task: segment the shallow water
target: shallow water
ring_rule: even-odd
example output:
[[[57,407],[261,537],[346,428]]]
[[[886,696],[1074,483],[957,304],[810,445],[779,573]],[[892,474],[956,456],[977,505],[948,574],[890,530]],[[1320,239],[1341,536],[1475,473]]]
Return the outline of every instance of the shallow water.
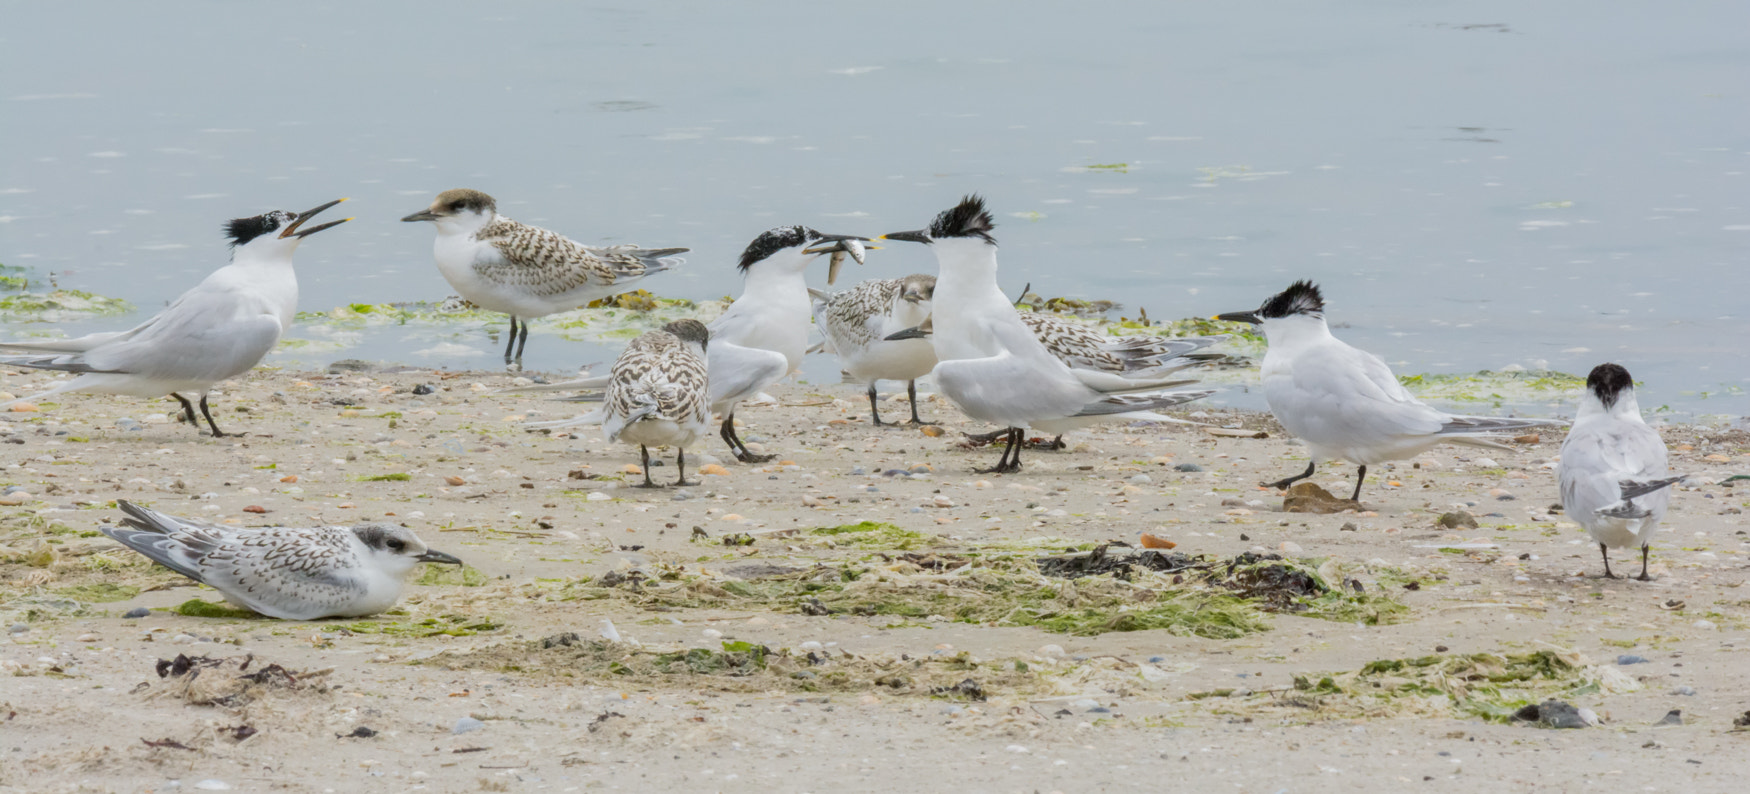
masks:
[[[1750,233],[1748,4],[1721,2],[1623,8],[1580,3],[1080,4],[1075,14],[1019,13],[1007,3],[739,4],[6,4],[0,55],[0,263],[156,308],[224,261],[219,225],[226,218],[351,196],[356,222],[311,238],[298,255],[305,309],[442,298],[451,292],[430,262],[431,228],[397,222],[445,187],[472,186],[496,195],[505,214],[592,242],[692,247],[686,267],[642,284],[660,295],[708,298],[736,292],[735,256],[758,231],[786,222],[867,235],[918,227],[970,190],[986,194],[999,217],[1006,281],[1042,294],[1113,298],[1160,319],[1250,308],[1297,277],[1321,281],[1340,334],[1410,373],[1541,365],[1581,374],[1603,359],[1621,362],[1645,383],[1641,403],[1691,413],[1750,414],[1741,268]],[[459,367],[494,366],[499,344],[475,326],[465,332],[369,328],[347,350],[288,350],[275,360],[320,363],[347,355]],[[611,359],[614,348],[534,337],[528,367],[560,370]],[[852,279],[933,269],[925,249],[903,245],[876,253]],[[808,374],[830,382],[833,362],[818,358]],[[68,329],[122,325],[111,318]]]

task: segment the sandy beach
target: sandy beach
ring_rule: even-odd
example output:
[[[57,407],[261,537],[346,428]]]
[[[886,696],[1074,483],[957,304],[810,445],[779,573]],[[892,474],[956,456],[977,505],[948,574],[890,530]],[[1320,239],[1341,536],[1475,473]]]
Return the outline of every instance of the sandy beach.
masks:
[[[595,427],[532,433],[523,424],[577,412],[542,395],[495,394],[527,380],[496,373],[370,367],[333,373],[256,370],[212,398],[220,426],[248,435],[212,440],[165,415],[175,403],[82,395],[0,416],[0,791],[575,791],[1168,790],[1177,780],[1221,791],[1735,791],[1750,770],[1750,688],[1745,685],[1750,528],[1731,477],[1750,460],[1746,433],[1685,426],[1663,428],[1674,471],[1689,474],[1653,547],[1652,581],[1604,580],[1597,547],[1555,505],[1560,429],[1516,442],[1510,452],[1452,446],[1370,472],[1360,512],[1282,513],[1283,496],[1257,484],[1304,468],[1306,456],[1266,415],[1196,410],[1179,415],[1263,438],[1187,425],[1111,426],[1070,435],[1066,451],[1026,451],[1019,475],[975,475],[998,451],[967,448],[961,431],[982,431],[937,397],[919,407],[942,428],[873,427],[857,387],[789,385],[737,413],[744,437],[779,457],[767,465],[737,464],[715,439],[696,450],[703,482],[683,489],[635,489],[637,449],[606,444]],[[247,525],[401,523],[469,566],[416,571],[399,609],[370,619],[291,622],[215,613],[218,594],[148,562],[97,532],[122,498],[179,516]],[[1550,698],[1575,706],[1588,728],[1542,728],[1509,715]],[[1353,466],[1325,465],[1313,480],[1340,495],[1353,488]],[[6,371],[0,390],[28,395],[49,376]],[[1616,572],[1638,572],[1638,554],[1615,552]],[[1177,545],[1147,554],[1137,547],[1145,533]],[[887,417],[904,418],[903,397],[882,403]],[[672,455],[653,477],[673,481]]]

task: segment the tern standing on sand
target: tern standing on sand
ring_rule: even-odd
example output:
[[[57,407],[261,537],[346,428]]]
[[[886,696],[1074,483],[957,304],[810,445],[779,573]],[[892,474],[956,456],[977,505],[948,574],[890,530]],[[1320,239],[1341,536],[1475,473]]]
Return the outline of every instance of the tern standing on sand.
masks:
[[[510,331],[505,351],[505,364],[520,363],[528,334],[527,320],[577,308],[594,300],[631,290],[642,278],[685,263],[675,255],[689,251],[685,248],[646,249],[631,245],[588,247],[557,233],[498,215],[493,197],[475,189],[451,189],[439,194],[430,207],[402,218],[403,222],[430,221],[438,228],[433,252],[440,272],[461,297],[486,310],[510,314]]]
[[[632,341],[613,364],[601,417],[606,440],[638,445],[640,449],[645,488],[659,487],[651,481],[649,445],[676,447],[677,486],[690,485],[685,476],[685,449],[709,431],[710,419],[706,361],[709,333],[705,325],[695,320],[687,319],[667,323],[661,330],[649,332]]]
[[[1207,396],[1211,391],[1161,391],[1191,381],[1124,377],[1116,374],[1068,367],[1042,345],[997,284],[996,242],[990,233],[995,225],[981,198],[969,195],[957,206],[939,214],[928,229],[887,234],[882,238],[929,244],[940,267],[933,299],[931,340],[939,361],[932,374],[939,388],[969,416],[1008,427],[1008,444],[998,464],[985,472],[1017,472],[1025,428],[1057,433],[1108,421],[1165,419],[1152,411]],[[917,338],[924,333],[914,328],[888,338]]]
[[[347,199],[338,199],[302,213],[279,211],[230,221],[225,228],[233,248],[232,263],[214,272],[147,322],[127,331],[99,333],[70,340],[0,343],[0,351],[28,354],[0,357],[0,364],[70,372],[78,375],[47,391],[4,403],[0,407],[65,392],[93,392],[147,397],[172,396],[182,404],[187,421],[199,428],[195,406],[183,393],[198,395],[199,409],[215,437],[224,437],[209,411],[208,392],[214,384],[249,371],[273,349],[296,315],[299,288],[291,256],[305,237],[352,219],[348,218],[302,228],[315,215]]]
[[[938,362],[930,342],[923,339],[886,340],[888,335],[923,324],[930,317],[935,276],[915,274],[898,279],[869,279],[844,292],[832,293],[812,289],[814,323],[824,337],[823,349],[837,355],[845,372],[853,379],[866,384],[873,425],[881,427],[876,388],[877,380],[902,380],[906,382],[913,425],[929,424],[919,419],[915,379],[928,374]]]
[[[1512,449],[1488,437],[1504,432],[1562,423],[1557,420],[1513,419],[1448,414],[1419,402],[1399,383],[1383,359],[1339,341],[1330,332],[1324,314],[1322,294],[1317,286],[1303,279],[1265,301],[1258,310],[1220,314],[1216,319],[1259,325],[1269,347],[1260,367],[1263,391],[1273,415],[1289,433],[1305,442],[1313,458],[1305,472],[1263,485],[1280,489],[1312,476],[1319,461],[1346,460],[1359,466],[1353,499],[1358,501],[1368,465],[1410,458],[1444,442],[1500,449]]]
[[[1642,420],[1630,373],[1619,365],[1609,363],[1596,366],[1590,373],[1576,418],[1561,448],[1559,478],[1563,509],[1599,544],[1606,578],[1615,578],[1609,568],[1608,549],[1640,547],[1642,559],[1641,581],[1648,581],[1648,553],[1651,540],[1667,510],[1670,498],[1669,487],[1683,478],[1668,476],[1666,448],[1658,433]]]

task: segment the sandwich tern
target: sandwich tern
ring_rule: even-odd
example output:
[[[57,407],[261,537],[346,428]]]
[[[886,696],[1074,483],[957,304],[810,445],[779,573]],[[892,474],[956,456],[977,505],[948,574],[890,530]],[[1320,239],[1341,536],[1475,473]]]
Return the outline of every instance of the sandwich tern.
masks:
[[[1641,581],[1648,581],[1648,553],[1650,542],[1669,505],[1669,487],[1683,478],[1667,476],[1667,451],[1659,434],[1642,420],[1631,377],[1625,368],[1611,362],[1594,367],[1587,378],[1587,391],[1561,449],[1559,478],[1563,509],[1599,544],[1606,578],[1613,578],[1608,561],[1608,549],[1638,546],[1642,553]]]
[[[844,370],[855,380],[866,383],[873,425],[883,426],[878,410],[876,382],[880,380],[905,380],[911,404],[911,424],[925,424],[918,415],[915,379],[929,373],[937,361],[933,347],[926,339],[887,340],[888,335],[921,325],[930,315],[935,276],[915,274],[896,279],[868,279],[843,292],[831,293],[811,289],[815,324],[824,337],[823,349],[837,355]]]
[[[996,284],[997,261],[992,218],[980,197],[973,195],[938,215],[928,229],[893,233],[877,238],[929,244],[940,268],[933,298],[930,339],[939,361],[932,373],[939,389],[971,417],[1008,428],[1008,444],[998,464],[985,472],[1014,472],[1020,470],[1020,450],[1027,427],[1055,433],[1108,421],[1167,419],[1151,411],[1202,398],[1213,391],[1163,391],[1194,382],[1161,378],[1129,378],[1109,372],[1070,368],[1047,350]],[[918,328],[891,334],[888,339],[922,338],[926,332]]]
[[[1452,415],[1419,402],[1399,383],[1383,359],[1337,340],[1327,327],[1321,290],[1310,281],[1301,280],[1265,301],[1258,310],[1218,314],[1215,319],[1254,324],[1262,330],[1269,347],[1260,367],[1263,392],[1274,416],[1286,430],[1307,445],[1312,459],[1305,472],[1263,486],[1280,489],[1312,476],[1319,461],[1346,460],[1359,466],[1353,501],[1358,501],[1368,465],[1413,457],[1443,442],[1510,450],[1487,435],[1542,426],[1564,424],[1560,421]]]
[[[103,533],[158,563],[219,591],[229,602],[267,616],[295,620],[372,615],[391,608],[400,598],[404,576],[422,562],[463,565],[455,556],[429,549],[412,531],[396,525],[380,524],[307,528],[277,527],[244,528],[213,524],[163,514],[119,499],[116,504],[126,515],[120,527],[98,526]]]
[[[348,218],[303,228],[313,216],[346,200],[341,198],[302,213],[279,211],[230,221],[225,227],[233,249],[231,263],[217,270],[149,320],[128,331],[99,333],[68,340],[0,343],[0,351],[24,354],[0,356],[0,364],[69,372],[78,375],[46,391],[7,402],[34,401],[62,392],[91,392],[149,397],[170,396],[181,402],[187,421],[199,428],[195,406],[183,393],[198,394],[199,416],[204,417],[214,437],[224,437],[210,413],[207,394],[215,383],[244,374],[261,361],[275,346],[295,317],[299,289],[291,257],[304,238],[352,219]]]
[[[450,189],[439,194],[430,207],[402,218],[404,222],[430,221],[438,228],[433,253],[442,276],[463,298],[485,310],[510,314],[510,331],[505,352],[506,365],[521,361],[528,334],[528,320],[577,308],[597,299],[628,291],[643,278],[685,263],[676,256],[689,248],[644,249],[633,245],[589,247],[551,231],[524,224],[498,214],[494,197],[473,189]]]
[[[711,422],[706,361],[709,333],[705,325],[695,320],[685,319],[667,323],[661,330],[649,332],[632,341],[613,364],[602,411],[602,427],[608,441],[620,441],[640,446],[645,488],[660,487],[651,482],[649,445],[676,447],[677,486],[691,485],[685,478],[685,449],[708,431]]]

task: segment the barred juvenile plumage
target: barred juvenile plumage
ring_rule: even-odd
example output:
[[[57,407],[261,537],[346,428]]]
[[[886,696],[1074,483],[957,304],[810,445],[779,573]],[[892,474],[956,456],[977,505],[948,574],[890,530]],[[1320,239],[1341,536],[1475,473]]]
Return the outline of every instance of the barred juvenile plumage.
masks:
[[[1048,313],[1022,311],[1020,317],[1052,354],[1071,368],[1118,373],[1143,373],[1153,376],[1186,368],[1220,356],[1195,352],[1225,339],[1225,337],[1175,337],[1139,336],[1117,337],[1101,333],[1086,325]]]
[[[431,221],[439,228],[433,251],[441,274],[461,296],[483,309],[511,314],[511,331],[505,354],[506,364],[521,358],[528,331],[526,320],[577,308],[597,299],[626,291],[643,278],[685,262],[674,256],[690,249],[682,248],[645,249],[632,245],[589,247],[552,231],[514,221],[497,213],[495,199],[480,191],[456,188],[441,193],[428,209],[406,216],[403,221]]]
[[[618,356],[611,369],[602,417],[603,433],[609,441],[619,441],[640,446],[646,487],[655,487],[649,476],[649,446],[671,446],[677,449],[678,486],[687,484],[684,472],[684,450],[708,431],[711,419],[707,365],[705,353],[709,333],[704,325],[694,320],[680,320],[638,337]]]
[[[230,602],[271,617],[302,620],[336,616],[364,616],[387,610],[399,599],[403,576],[421,562],[462,563],[453,556],[431,550],[408,529],[392,525],[334,526],[307,528],[281,527],[244,528],[214,524],[167,515],[120,500],[117,505],[127,516],[119,527],[100,525],[100,531],[147,557],[198,582],[214,587]]]
[[[886,340],[887,335],[918,325],[929,317],[935,282],[934,276],[915,274],[899,279],[866,280],[843,292],[833,293],[811,290],[813,314],[825,341],[822,348],[838,355],[843,369],[854,379],[867,385],[873,424],[881,425],[877,402],[876,380],[907,380],[913,424],[923,424],[917,413],[915,378],[928,374],[937,361],[931,344],[926,339]]]

